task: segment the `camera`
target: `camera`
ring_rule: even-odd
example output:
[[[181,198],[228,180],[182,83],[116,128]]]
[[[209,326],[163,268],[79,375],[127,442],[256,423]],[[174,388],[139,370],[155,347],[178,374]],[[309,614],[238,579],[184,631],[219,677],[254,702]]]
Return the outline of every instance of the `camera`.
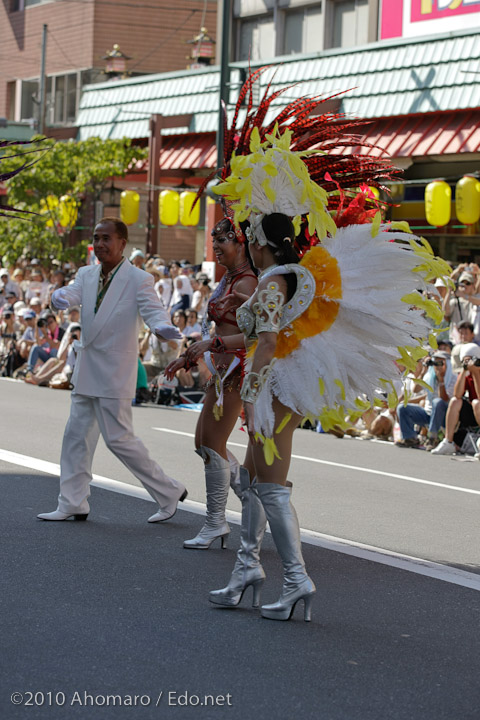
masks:
[[[428,358],[425,362],[425,366],[429,367],[436,366],[434,367],[439,367],[443,366],[444,362],[443,360],[438,359]]]
[[[46,327],[47,326],[47,322],[45,318],[40,318],[37,322],[37,326],[40,328]]]
[[[480,358],[474,358],[472,364],[477,367],[480,367]],[[464,361],[463,364],[463,369],[467,371],[470,363],[469,361]]]
[[[71,334],[71,338],[78,341],[80,336],[78,332],[72,332]]]

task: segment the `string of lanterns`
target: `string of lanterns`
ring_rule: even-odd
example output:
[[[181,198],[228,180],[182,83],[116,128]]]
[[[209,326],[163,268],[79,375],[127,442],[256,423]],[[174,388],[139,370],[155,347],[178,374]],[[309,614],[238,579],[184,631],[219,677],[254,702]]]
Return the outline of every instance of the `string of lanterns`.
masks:
[[[65,230],[71,230],[76,223],[78,216],[78,204],[76,200],[69,195],[64,195],[59,198],[54,195],[49,195],[44,199],[40,199],[40,214],[47,217],[46,224],[47,228],[52,228],[56,225]]]
[[[480,181],[477,177],[466,175],[456,183],[455,196],[455,211],[458,221],[465,225],[471,225],[477,223],[480,218]],[[427,222],[431,225],[437,227],[442,227],[448,224],[451,218],[451,187],[445,181],[435,180],[427,185],[425,189],[425,210]]]
[[[173,226],[179,224],[186,227],[192,227],[198,225],[200,218],[200,203],[197,202],[192,211],[192,208],[196,198],[196,192],[192,191],[184,191],[180,193],[172,190],[163,190],[159,196],[159,220],[162,225],[169,226]],[[139,218],[140,195],[136,191],[130,190],[126,190],[121,193],[120,200],[120,216],[122,221],[129,225],[135,224]]]

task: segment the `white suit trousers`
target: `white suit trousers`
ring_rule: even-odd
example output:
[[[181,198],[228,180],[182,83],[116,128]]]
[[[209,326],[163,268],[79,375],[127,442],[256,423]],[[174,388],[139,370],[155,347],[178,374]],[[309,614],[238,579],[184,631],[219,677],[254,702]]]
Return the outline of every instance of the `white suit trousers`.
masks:
[[[93,456],[101,433],[107,446],[120,461],[138,478],[149,493],[162,509],[179,498],[185,489],[183,485],[164,473],[161,467],[151,459],[145,445],[133,434],[131,400],[127,398],[98,398],[72,393],[70,417],[65,428],[61,456],[60,491],[58,509],[63,512],[88,513]]]

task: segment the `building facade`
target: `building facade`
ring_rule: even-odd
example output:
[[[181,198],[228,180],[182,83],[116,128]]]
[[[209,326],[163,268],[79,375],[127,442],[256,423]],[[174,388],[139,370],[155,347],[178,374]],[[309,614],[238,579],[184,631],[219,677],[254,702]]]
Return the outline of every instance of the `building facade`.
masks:
[[[65,0],[4,0],[0,7],[0,116],[11,122],[30,123],[34,130],[39,124],[39,98],[43,28],[46,24],[46,95],[44,124],[47,129],[74,127],[83,86],[106,80],[104,56],[117,44],[128,58],[127,69],[132,76],[186,69],[191,46],[186,43],[199,33],[202,24],[215,31],[216,23],[216,0],[177,0],[174,13],[169,0],[119,0],[115,3],[92,0],[88,2],[69,2]]]

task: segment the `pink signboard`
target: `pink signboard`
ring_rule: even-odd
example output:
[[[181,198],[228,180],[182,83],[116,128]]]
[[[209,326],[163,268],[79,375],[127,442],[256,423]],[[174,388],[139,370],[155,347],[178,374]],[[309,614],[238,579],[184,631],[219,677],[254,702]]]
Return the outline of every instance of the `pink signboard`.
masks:
[[[397,37],[408,37],[466,29],[470,30],[476,27],[480,28],[480,0],[381,0],[380,39],[385,39]]]
[[[479,12],[480,8],[480,0],[411,0],[411,21],[416,22],[442,18],[471,13]]]

